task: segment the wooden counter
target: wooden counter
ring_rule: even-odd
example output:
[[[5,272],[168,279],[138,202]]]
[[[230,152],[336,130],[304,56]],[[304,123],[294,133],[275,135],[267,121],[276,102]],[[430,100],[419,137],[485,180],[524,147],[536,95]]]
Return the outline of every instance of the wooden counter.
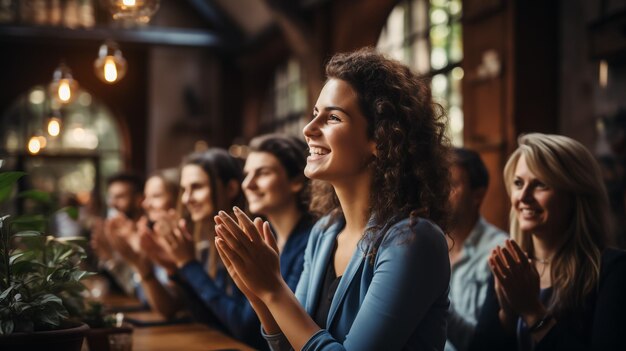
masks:
[[[141,321],[143,325],[137,325],[133,327],[133,351],[174,351],[215,350],[237,350],[246,351],[254,349],[206,325],[197,323],[183,323],[160,325],[151,325],[164,321],[158,313],[150,311],[139,311],[137,312],[124,312],[125,320],[130,321]],[[139,303],[136,299],[124,296],[108,296],[100,300],[109,310],[118,308],[125,309],[139,307]]]
[[[170,351],[183,350],[188,351],[203,350],[253,350],[253,349],[219,332],[201,324],[194,323],[192,324],[180,324],[163,326],[147,327],[135,327],[133,333],[133,351]]]

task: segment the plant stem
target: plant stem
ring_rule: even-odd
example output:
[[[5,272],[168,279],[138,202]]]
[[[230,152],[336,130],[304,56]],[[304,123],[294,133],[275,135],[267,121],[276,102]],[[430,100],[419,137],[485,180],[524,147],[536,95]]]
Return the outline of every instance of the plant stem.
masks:
[[[7,288],[11,286],[11,276],[10,263],[9,248],[10,226],[4,225],[7,223],[2,223],[2,234],[3,248],[6,270],[6,286]]]

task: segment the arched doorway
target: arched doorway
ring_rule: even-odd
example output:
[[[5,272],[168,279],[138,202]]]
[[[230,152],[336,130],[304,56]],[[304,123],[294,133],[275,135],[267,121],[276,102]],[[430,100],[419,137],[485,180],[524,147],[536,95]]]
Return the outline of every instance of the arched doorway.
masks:
[[[105,190],[104,179],[123,168],[123,137],[118,123],[108,108],[88,91],[80,90],[76,92],[76,97],[70,104],[62,105],[50,98],[45,87],[39,85],[30,89],[15,100],[1,116],[0,143],[0,171],[15,170],[22,170],[28,173],[27,184],[21,186],[47,192],[59,199],[69,196],[74,198],[82,205],[91,205],[98,209]]]

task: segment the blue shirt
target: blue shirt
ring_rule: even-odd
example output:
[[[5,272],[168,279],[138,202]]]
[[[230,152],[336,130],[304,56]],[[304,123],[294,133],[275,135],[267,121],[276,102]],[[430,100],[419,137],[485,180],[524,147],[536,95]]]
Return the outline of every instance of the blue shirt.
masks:
[[[363,242],[359,244],[342,276],[332,301],[327,320],[327,329],[323,329],[314,334],[304,346],[302,350],[442,350],[445,340],[450,270],[446,241],[440,229],[428,220],[417,218],[413,226],[409,226],[409,218],[387,226],[376,233],[376,237],[383,237],[378,250],[374,255],[372,243]],[[328,227],[329,217],[325,217],[316,224],[311,233],[305,254],[304,269],[296,291],[296,297],[311,316],[316,310],[325,272],[331,258],[336,237],[346,224],[343,217]],[[286,350],[292,348],[283,334],[264,335],[273,350]]]
[[[488,283],[491,276],[491,271],[488,265],[488,259],[493,249],[498,245],[502,246],[508,237],[506,233],[486,221],[481,216],[467,238],[463,243],[460,259],[451,267],[450,292],[450,299],[451,303],[448,320],[448,338],[445,351],[463,351],[467,350],[475,329],[481,309],[487,295]]]
[[[216,318],[226,331],[236,338],[256,348],[266,349],[267,345],[259,332],[260,323],[252,307],[243,294],[229,282],[229,278],[225,268],[220,269],[215,280],[208,275],[200,262],[193,260],[178,270],[178,276],[184,280],[183,289],[187,289],[192,291],[210,311],[211,315],[200,319],[209,320]],[[286,243],[280,256],[280,263],[281,275],[290,288],[294,291],[302,272],[304,259],[304,252],[313,223],[309,216],[304,216],[292,231]],[[197,316],[198,310],[193,314]]]

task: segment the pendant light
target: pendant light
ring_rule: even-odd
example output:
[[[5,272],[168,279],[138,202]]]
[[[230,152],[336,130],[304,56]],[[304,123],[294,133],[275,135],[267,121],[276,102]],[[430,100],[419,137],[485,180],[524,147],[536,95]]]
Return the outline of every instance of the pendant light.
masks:
[[[94,69],[99,79],[108,84],[114,84],[123,78],[127,70],[127,64],[117,43],[112,41],[107,41],[99,47],[98,57],[94,62]]]
[[[53,79],[49,87],[50,96],[57,102],[62,105],[71,103],[74,99],[78,90],[78,83],[73,79],[70,68],[62,62],[53,73]]]
[[[47,121],[46,125],[46,129],[50,137],[55,138],[60,135],[61,130],[62,126],[61,117],[59,111],[53,111]]]

